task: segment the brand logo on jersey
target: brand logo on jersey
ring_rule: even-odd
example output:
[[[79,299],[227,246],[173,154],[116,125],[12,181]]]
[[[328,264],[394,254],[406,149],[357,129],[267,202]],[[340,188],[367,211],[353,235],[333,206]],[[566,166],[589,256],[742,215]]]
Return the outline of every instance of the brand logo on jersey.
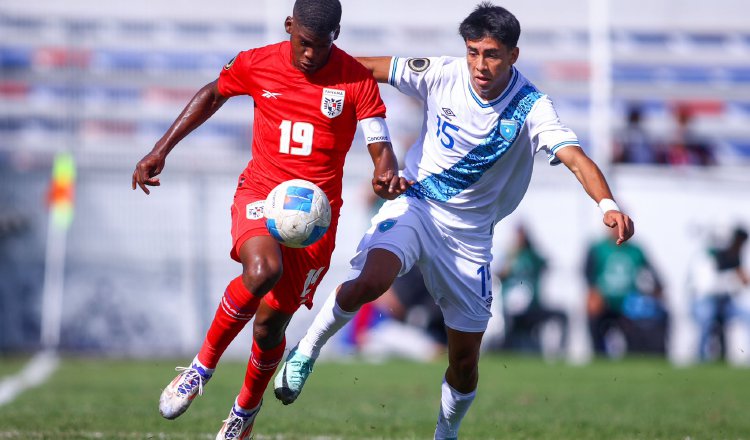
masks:
[[[246,205],[246,218],[250,220],[258,220],[264,216],[264,207],[265,201],[257,201]]]
[[[225,64],[224,68],[225,70],[229,70],[232,66],[236,59],[236,56],[235,56],[226,64]]]
[[[273,92],[263,89],[263,93],[264,92],[261,96],[265,98],[268,98],[277,99],[277,96],[281,96],[283,94]]]
[[[339,116],[342,112],[344,104],[345,92],[344,90],[324,88],[323,91],[321,105],[321,111],[326,117],[333,118]]]
[[[507,141],[512,141],[515,137],[517,133],[518,129],[518,125],[517,121],[513,120],[506,119],[502,119],[500,123],[500,135]]]
[[[383,233],[389,230],[395,225],[397,221],[392,219],[388,220],[386,220],[378,224],[378,230],[382,233]]]
[[[450,120],[454,117],[456,117],[455,113],[449,108],[442,108],[443,115],[445,119]]]
[[[418,73],[424,71],[428,68],[430,64],[430,60],[427,58],[412,58],[407,61],[407,66],[413,71]]]

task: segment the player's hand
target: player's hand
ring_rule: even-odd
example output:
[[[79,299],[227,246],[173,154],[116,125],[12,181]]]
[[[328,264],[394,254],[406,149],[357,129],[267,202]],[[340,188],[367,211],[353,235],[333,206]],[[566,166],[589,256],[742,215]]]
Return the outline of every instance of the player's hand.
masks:
[[[609,227],[617,230],[617,237],[616,244],[619,245],[632,237],[634,233],[634,224],[631,218],[620,211],[610,210],[605,213],[603,220],[604,224]]]
[[[161,155],[151,152],[142,158],[137,164],[133,173],[132,180],[132,189],[135,190],[138,185],[146,194],[150,194],[150,190],[146,186],[160,186],[160,182],[158,177],[165,165],[165,158]]]
[[[389,200],[393,200],[405,192],[414,182],[399,176],[391,170],[386,171],[386,172],[374,177],[372,180],[373,191],[380,197]]]

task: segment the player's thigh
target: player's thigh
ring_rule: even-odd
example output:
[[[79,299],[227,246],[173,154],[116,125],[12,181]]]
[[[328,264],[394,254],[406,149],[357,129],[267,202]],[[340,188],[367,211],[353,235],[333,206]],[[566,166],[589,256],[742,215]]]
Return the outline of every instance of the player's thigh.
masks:
[[[417,212],[410,208],[405,198],[400,198],[385,203],[371,221],[371,225],[361,240],[354,256],[350,262],[351,268],[356,271],[362,271],[369,259],[370,250],[381,249],[389,252],[397,257],[401,264],[397,274],[399,276],[406,274],[422,256],[422,242],[420,237],[426,235]],[[373,270],[377,270],[377,260],[373,260],[370,264]]]
[[[419,262],[426,286],[435,300],[442,310],[446,326],[455,330],[473,333],[485,331],[491,315],[491,306],[493,299],[491,274],[489,261],[479,261],[461,254],[457,249],[444,243],[440,243],[435,249],[425,249],[426,258]]]
[[[304,248],[292,248],[281,246],[283,266],[283,273],[281,277],[271,290],[264,298],[264,302],[277,311],[291,315],[302,305],[308,308],[312,308],[314,295],[321,281],[329,269],[336,233],[336,227],[334,226],[317,242]]]

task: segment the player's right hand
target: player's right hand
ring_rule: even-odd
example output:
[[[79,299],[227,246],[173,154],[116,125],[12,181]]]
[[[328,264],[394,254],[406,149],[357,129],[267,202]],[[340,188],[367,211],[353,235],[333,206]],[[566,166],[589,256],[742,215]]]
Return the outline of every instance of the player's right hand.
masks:
[[[398,175],[398,173],[388,170],[386,172],[376,176],[372,179],[372,184],[374,192],[380,197],[387,200],[393,200],[405,192],[414,182]]]
[[[135,190],[138,185],[146,194],[150,194],[150,190],[146,186],[160,186],[160,182],[158,177],[165,165],[165,158],[161,155],[151,152],[142,158],[136,165],[132,178],[132,189]]]

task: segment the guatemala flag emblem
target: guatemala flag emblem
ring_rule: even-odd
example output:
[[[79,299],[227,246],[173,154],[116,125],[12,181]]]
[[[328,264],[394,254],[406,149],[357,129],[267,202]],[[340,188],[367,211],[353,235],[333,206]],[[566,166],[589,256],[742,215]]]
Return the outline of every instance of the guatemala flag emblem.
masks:
[[[500,123],[500,135],[507,141],[512,141],[516,136],[518,129],[518,125],[517,121],[510,119],[502,119]]]

